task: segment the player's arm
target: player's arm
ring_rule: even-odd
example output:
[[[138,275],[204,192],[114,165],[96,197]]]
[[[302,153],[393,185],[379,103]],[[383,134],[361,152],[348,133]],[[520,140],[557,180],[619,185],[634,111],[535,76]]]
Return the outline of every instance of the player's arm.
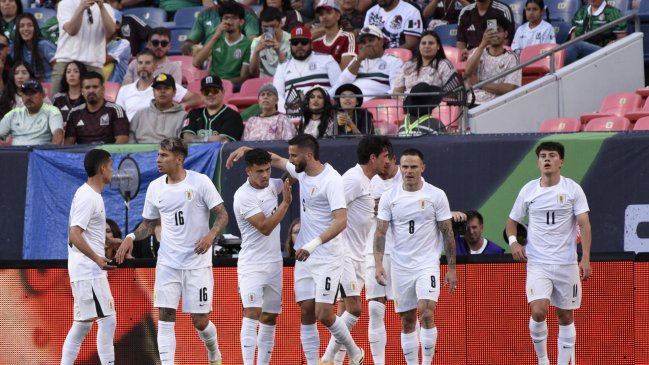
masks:
[[[221,231],[223,231],[228,222],[228,215],[223,203],[221,203],[211,209],[210,208],[210,212],[216,216],[216,217],[210,230],[207,235],[198,240],[194,252],[197,254],[203,254],[207,252],[212,247],[213,243]]]
[[[105,257],[97,255],[90,247],[82,235],[85,230],[78,226],[72,226],[69,230],[70,243],[76,247],[80,251],[94,262],[103,270],[109,270],[114,269],[117,267],[109,264],[110,260]]]
[[[332,211],[332,215],[333,219],[329,227],[317,237],[306,244],[300,249],[296,251],[296,259],[300,261],[305,261],[317,247],[333,239],[345,229],[347,224],[347,208],[340,208]]]
[[[590,261],[590,252],[592,241],[592,237],[591,226],[588,212],[587,212],[577,215],[577,223],[579,227],[581,235],[582,254],[582,258],[579,264],[581,270],[581,274],[582,280],[587,280],[591,276],[592,272]]]
[[[526,257],[525,253],[521,244],[517,242],[517,228],[518,222],[508,217],[506,224],[506,234],[507,234],[513,258],[515,261],[524,262],[526,261]]]
[[[283,219],[289,208],[292,200],[291,184],[288,179],[283,182],[283,191],[282,193],[283,199],[272,216],[267,217],[261,212],[247,219],[247,221],[263,234],[266,236],[270,235],[275,228],[281,221]]]
[[[161,219],[144,219],[135,231],[129,234],[125,238],[117,251],[115,258],[118,263],[121,264],[127,256],[131,254],[133,247],[133,242],[141,240],[146,238],[154,234],[156,226]]]
[[[375,263],[375,277],[378,283],[383,286],[387,285],[385,271],[383,267],[383,261],[385,249],[386,234],[388,227],[388,221],[377,219],[377,224],[374,237],[373,246],[373,252]]]
[[[455,240],[452,227],[452,219],[448,219],[446,220],[437,222],[438,228],[442,234],[444,242],[445,256],[446,254],[448,268],[445,279],[445,283],[449,286],[450,293],[452,294],[457,284],[456,265],[456,249]]]
[[[238,148],[234,151],[230,153],[226,162],[226,168],[229,169],[242,157],[246,154],[245,153],[252,149],[251,147],[243,146]],[[285,171],[288,160],[278,155],[268,151],[271,156],[271,165],[273,168],[277,168]]]

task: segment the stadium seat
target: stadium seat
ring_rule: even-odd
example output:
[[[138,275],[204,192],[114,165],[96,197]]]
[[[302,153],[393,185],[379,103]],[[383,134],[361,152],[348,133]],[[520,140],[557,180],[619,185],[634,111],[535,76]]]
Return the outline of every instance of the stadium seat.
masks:
[[[51,83],[47,82],[42,82],[41,84],[45,92],[45,95],[49,97],[51,97],[54,95],[51,95]]]
[[[649,98],[649,86],[641,88],[640,88],[636,90],[636,94],[640,95],[643,99],[647,99],[648,96]]]
[[[193,66],[193,60],[191,56],[184,56],[178,55],[174,56],[167,56],[170,61],[180,62],[183,77],[182,84],[187,85],[193,81],[200,80],[204,77],[208,75],[209,71],[205,70],[199,69]]]
[[[563,44],[569,40],[569,32],[572,27],[571,23],[563,21],[552,21],[552,25],[555,31],[555,39],[558,44]]]
[[[586,125],[584,129],[585,132],[598,132],[621,131],[627,131],[632,130],[632,124],[627,118],[615,116],[611,116],[607,117],[602,117],[593,119],[589,121]]]
[[[184,27],[179,27],[175,28],[170,28],[171,32],[171,46],[169,50],[169,55],[179,55],[183,52],[181,50],[184,42],[188,37],[191,33],[192,29]]]
[[[649,116],[649,104],[645,100],[643,105],[642,108],[629,112],[625,113],[624,116],[632,122],[634,122],[641,118],[648,116]]]
[[[374,128],[375,134],[379,135],[392,136],[396,136],[398,133],[398,126],[393,123],[392,123],[385,121],[378,121],[380,122],[375,121],[374,124]]]
[[[148,25],[153,28],[163,26],[166,21],[167,14],[163,9],[152,7],[136,7],[134,8],[125,9],[123,12],[124,15],[135,15],[145,22]]]
[[[513,14],[514,18],[514,22],[518,25],[524,24],[523,23],[523,14],[525,6],[525,0],[503,0],[503,2],[509,6]]]
[[[405,63],[409,61],[413,58],[413,53],[409,49],[403,48],[389,48],[384,51],[385,54],[389,54],[399,58]]]
[[[451,62],[458,72],[461,75],[465,68],[466,62],[462,61],[462,51],[454,46],[450,46],[444,45],[443,48],[447,59]]]
[[[447,24],[445,25],[439,26],[435,28],[435,32],[438,34],[443,45],[446,45],[455,47],[456,45],[457,28],[457,24]]]
[[[228,107],[232,109],[238,113],[239,112],[239,108],[235,105],[231,104],[224,104]]]
[[[522,84],[524,85],[537,79],[545,75],[550,72],[550,57],[546,57],[533,63],[523,68]],[[527,47],[521,50],[520,61],[522,63],[548,51],[556,47],[556,44],[540,44]],[[565,63],[565,50],[563,50],[554,53],[554,57],[555,71],[563,67]]]
[[[405,116],[403,109],[403,101],[396,99],[373,99],[363,103],[363,107],[369,112],[371,113],[376,124],[388,122],[397,126],[402,122]]]
[[[542,123],[538,131],[541,133],[550,133],[573,132],[578,132],[582,129],[582,124],[578,118],[554,118],[546,120]]]
[[[586,123],[593,119],[608,116],[616,116],[623,117],[627,113],[637,111],[642,106],[642,97],[635,93],[618,93],[614,94],[611,94],[605,97],[598,111],[599,112],[585,114],[580,117],[582,123]]]
[[[240,92],[233,95],[228,101],[229,103],[237,106],[242,108],[246,108],[257,103],[258,101],[258,93],[260,88],[267,83],[273,83],[273,77],[266,77],[264,78],[255,78],[249,79],[243,82],[240,89]]]
[[[29,13],[33,14],[36,19],[38,23],[39,27],[42,27],[43,25],[49,18],[56,17],[56,10],[48,8],[27,8],[23,10],[25,13]]]
[[[550,21],[558,20],[566,22],[571,23],[573,17],[576,12],[580,7],[581,2],[573,0],[549,0],[545,2],[545,3],[550,15]]]
[[[449,132],[457,131],[459,128],[460,118],[460,111],[459,107],[455,106],[440,105],[440,106],[434,109],[431,113],[432,116],[438,119],[442,122]]]
[[[200,13],[205,8],[201,6],[190,7],[182,8],[177,10],[174,16],[174,22],[176,26],[183,27],[187,27],[191,28],[195,22],[196,19]]]
[[[117,96],[120,88],[121,84],[114,82],[106,81],[105,84],[105,98],[106,100],[111,102],[115,102]]]
[[[645,117],[638,119],[635,123],[633,129],[635,131],[649,131],[649,117]]]
[[[229,80],[222,80],[224,88],[224,102],[228,102],[233,95],[233,83]],[[201,95],[201,80],[196,80],[187,84],[187,89],[193,93]]]

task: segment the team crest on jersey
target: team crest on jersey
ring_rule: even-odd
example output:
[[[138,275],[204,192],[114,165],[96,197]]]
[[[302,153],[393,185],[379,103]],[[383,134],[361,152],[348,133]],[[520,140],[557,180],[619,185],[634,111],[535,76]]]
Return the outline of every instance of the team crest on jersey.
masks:
[[[566,198],[565,194],[563,194],[559,193],[558,196],[558,204],[562,205],[563,204],[566,202]]]
[[[114,309],[114,304],[112,300],[111,301],[110,300],[108,304],[109,306],[109,307],[111,310]]]
[[[248,296],[249,303],[250,301],[251,303],[254,302],[255,297],[254,293],[249,293]]]
[[[188,201],[192,201],[193,197],[193,194],[191,190],[187,190],[186,192],[185,190],[185,197]]]
[[[316,66],[317,67],[315,63],[314,62],[310,62],[312,63],[309,63],[309,70],[312,71],[316,70]]]
[[[240,59],[242,56],[242,51],[241,49],[237,49],[234,54],[235,59]]]
[[[106,126],[110,124],[109,117],[109,115],[107,114],[105,114],[100,117],[100,126]]]
[[[425,200],[421,200],[420,203],[420,209],[423,209],[421,210],[425,209],[426,205],[426,201]]]
[[[356,290],[357,288],[357,283],[356,281],[352,281],[351,284],[351,288],[352,290]]]
[[[396,15],[392,20],[390,24],[390,27],[394,29],[401,29],[403,19],[401,15]]]

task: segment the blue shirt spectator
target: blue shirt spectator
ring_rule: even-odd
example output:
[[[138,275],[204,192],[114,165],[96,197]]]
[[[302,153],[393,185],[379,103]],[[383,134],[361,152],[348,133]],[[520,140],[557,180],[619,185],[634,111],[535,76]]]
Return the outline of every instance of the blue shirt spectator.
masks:
[[[19,14],[16,21],[17,25],[16,36],[15,40],[12,46],[12,56],[16,63],[24,63],[29,65],[35,73],[35,79],[44,82],[50,82],[52,73],[52,64],[56,50],[56,46],[51,42],[41,38],[39,26],[34,16],[29,13]]]

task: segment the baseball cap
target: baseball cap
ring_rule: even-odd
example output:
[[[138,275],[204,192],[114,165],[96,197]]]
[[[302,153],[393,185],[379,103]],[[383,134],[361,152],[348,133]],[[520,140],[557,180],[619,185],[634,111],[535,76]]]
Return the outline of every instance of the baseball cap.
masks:
[[[208,75],[201,80],[201,90],[203,90],[210,87],[214,87],[219,89],[223,89],[223,85],[222,81],[219,76],[213,75]]]
[[[270,83],[265,83],[260,89],[258,95],[260,95],[264,92],[268,92],[272,93],[276,96],[278,96],[278,92],[276,88]]]
[[[312,35],[309,28],[304,26],[300,26],[293,28],[291,31],[291,39],[309,39],[309,41],[312,37]]]
[[[374,36],[380,39],[384,39],[384,36],[382,30],[377,27],[373,25],[369,25],[362,28],[359,33],[359,39],[361,39],[365,36]]]
[[[27,91],[34,91],[43,93],[45,91],[44,90],[40,82],[36,80],[26,80],[21,87],[22,92]]]
[[[315,9],[316,14],[318,11],[318,9],[323,8],[329,10],[331,9],[336,10],[339,12],[341,11],[337,0],[321,0],[317,2]]]
[[[162,73],[155,77],[152,87],[155,88],[160,85],[164,85],[169,86],[175,89],[176,87],[176,83],[174,79],[170,74]]]

